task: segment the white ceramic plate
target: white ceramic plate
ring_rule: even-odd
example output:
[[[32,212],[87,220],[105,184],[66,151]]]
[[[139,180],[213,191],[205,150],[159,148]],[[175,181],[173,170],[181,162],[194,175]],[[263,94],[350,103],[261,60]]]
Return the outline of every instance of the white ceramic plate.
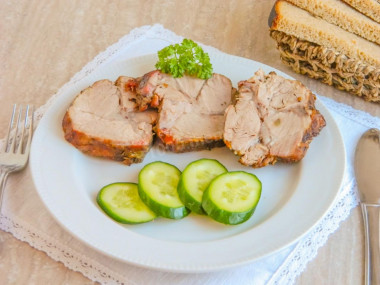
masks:
[[[79,81],[53,103],[40,122],[34,136],[30,160],[33,178],[38,192],[46,206],[63,227],[84,242],[102,252],[120,260],[136,265],[154,269],[177,272],[202,272],[218,270],[247,263],[269,255],[295,242],[312,228],[327,212],[339,191],[345,167],[345,156],[344,145],[338,127],[325,107],[317,100],[317,107],[325,117],[327,125],[318,137],[314,139],[306,156],[301,162],[293,165],[278,164],[256,170],[239,164],[236,157],[226,148],[180,154],[165,152],[153,148],[146,157],[143,163],[130,166],[126,166],[116,162],[86,156],[65,141],[61,125],[62,119],[67,108],[79,91],[100,79],[108,78],[114,80],[120,75],[139,76],[153,69],[156,57],[151,55],[114,63],[95,71],[85,78]],[[218,159],[230,170],[244,170],[256,174],[263,183],[262,196],[254,215],[246,222],[240,225],[230,226],[219,224],[208,217],[191,214],[187,217],[177,221],[159,218],[152,222],[138,225],[122,225],[115,222],[103,213],[96,203],[96,196],[101,187],[113,182],[124,181],[137,182],[138,171],[147,163],[158,160],[166,161],[182,169],[191,161],[205,157]],[[221,73],[231,78],[235,87],[239,80],[249,79],[259,67],[268,72],[275,69],[252,60],[216,53],[210,53],[215,72]],[[289,77],[279,71],[275,70],[279,74]]]

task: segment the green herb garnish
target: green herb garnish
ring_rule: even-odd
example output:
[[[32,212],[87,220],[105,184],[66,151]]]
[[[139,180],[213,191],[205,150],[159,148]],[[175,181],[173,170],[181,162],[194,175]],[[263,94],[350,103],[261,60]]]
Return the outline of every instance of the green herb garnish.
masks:
[[[158,61],[155,66],[158,69],[165,73],[169,73],[174,77],[181,77],[185,74],[197,77],[203,79],[207,79],[211,77],[213,72],[212,65],[208,54],[204,52],[202,48],[193,41],[189,39],[184,39],[181,44],[176,44],[168,46],[159,51],[158,52]]]

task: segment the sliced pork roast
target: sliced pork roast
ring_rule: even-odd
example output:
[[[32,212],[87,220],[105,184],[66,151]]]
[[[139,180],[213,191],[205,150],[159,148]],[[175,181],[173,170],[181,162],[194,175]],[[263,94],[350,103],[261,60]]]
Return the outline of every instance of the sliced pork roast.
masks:
[[[170,75],[155,70],[144,75],[141,80],[137,89],[137,103],[142,111],[150,107],[158,108],[159,112],[157,124],[155,129],[160,144],[167,150],[178,152],[183,152],[196,150],[209,149],[220,146],[224,146],[223,138],[224,122],[224,111],[231,101],[233,90],[231,80],[221,74],[214,74],[209,80],[204,80],[186,75],[180,78],[174,78]]]
[[[81,151],[92,156],[101,157],[123,162],[128,165],[132,163],[137,163],[142,161],[145,155],[149,150],[153,141],[153,136],[152,127],[155,122],[157,114],[155,111],[137,112],[135,102],[136,97],[134,91],[138,83],[135,79],[127,77],[119,77],[115,84],[109,80],[101,80],[96,82],[91,86],[82,91],[75,99],[65,114],[62,124],[64,132],[65,139]]]
[[[272,164],[279,160],[287,162],[295,162],[300,160],[304,157],[313,137],[317,136],[325,125],[325,121],[323,117],[315,107],[315,95],[300,82],[286,79],[271,72],[267,75],[260,69],[253,77],[238,84],[238,97],[236,102],[228,107],[225,114],[224,140],[228,148],[240,157],[240,163],[257,168]]]

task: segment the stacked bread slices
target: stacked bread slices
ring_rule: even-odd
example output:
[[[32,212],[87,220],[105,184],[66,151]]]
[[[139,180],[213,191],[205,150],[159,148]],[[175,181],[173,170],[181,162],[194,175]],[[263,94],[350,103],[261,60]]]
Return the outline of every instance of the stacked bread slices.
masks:
[[[325,83],[359,96],[368,101],[380,102],[380,2],[376,0],[364,0],[359,1],[353,0],[278,0],[274,7],[274,14],[271,20],[270,36],[276,40],[282,61],[298,73],[305,74],[312,78],[318,79]]]

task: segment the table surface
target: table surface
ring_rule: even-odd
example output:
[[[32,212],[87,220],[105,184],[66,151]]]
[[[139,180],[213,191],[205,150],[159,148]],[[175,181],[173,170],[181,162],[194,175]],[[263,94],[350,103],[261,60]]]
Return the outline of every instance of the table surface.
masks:
[[[295,73],[281,63],[275,43],[268,35],[267,17],[275,0],[177,0],[112,1],[102,0],[88,1],[12,0],[2,0],[0,4],[0,100],[0,138],[5,136],[12,104],[18,102],[31,103],[38,107],[42,105],[65,83],[88,62],[99,53],[136,27],[158,23],[180,35],[215,47],[225,52],[262,62],[285,72],[298,79],[316,93],[329,97],[380,117],[380,109],[378,104],[366,102],[359,98]],[[295,284],[363,284],[363,240],[361,214],[358,206],[337,231],[330,236],[326,245],[321,248],[316,256],[297,279]],[[68,269],[45,254],[16,239],[8,233],[0,231],[0,284],[49,284],[54,280],[54,284],[91,284],[95,283],[78,273]]]

